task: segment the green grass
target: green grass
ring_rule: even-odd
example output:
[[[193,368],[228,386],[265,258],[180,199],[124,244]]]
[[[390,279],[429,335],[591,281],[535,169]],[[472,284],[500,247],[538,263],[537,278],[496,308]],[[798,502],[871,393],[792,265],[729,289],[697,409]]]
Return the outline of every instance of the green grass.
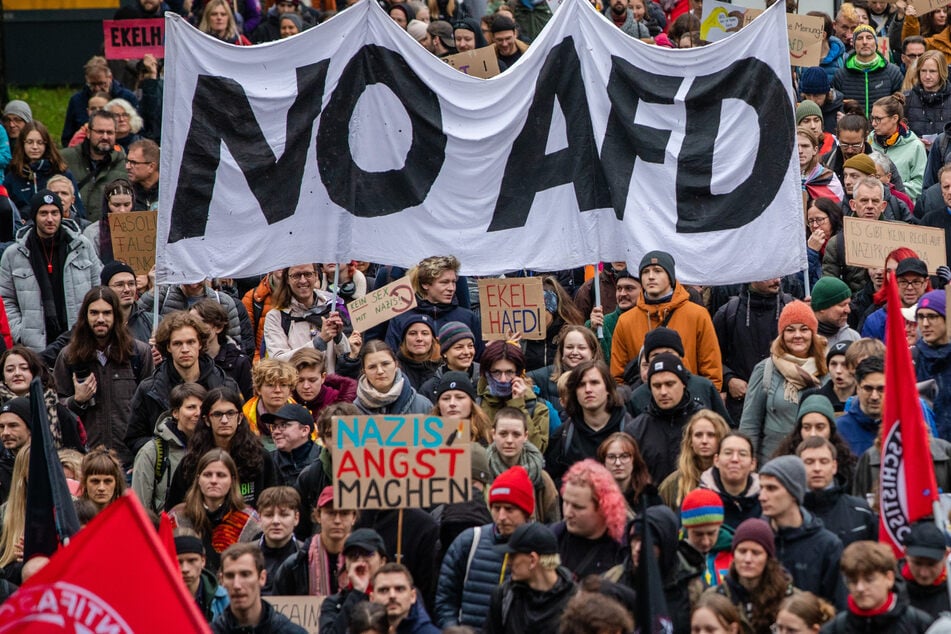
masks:
[[[58,141],[62,133],[68,101],[71,95],[75,93],[77,88],[68,86],[53,88],[49,88],[18,86],[10,86],[9,91],[10,100],[17,99],[24,100],[30,105],[34,119],[41,121],[48,128],[53,139]]]

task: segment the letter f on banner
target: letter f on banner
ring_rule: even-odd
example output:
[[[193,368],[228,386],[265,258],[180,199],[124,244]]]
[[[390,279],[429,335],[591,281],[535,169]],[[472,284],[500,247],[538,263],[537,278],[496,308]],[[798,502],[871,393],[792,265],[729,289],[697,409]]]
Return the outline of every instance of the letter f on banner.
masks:
[[[904,554],[904,540],[913,523],[932,514],[938,494],[928,435],[922,412],[914,377],[914,371],[906,341],[900,301],[895,276],[889,276],[885,366],[885,380],[886,390],[882,422],[880,488],[880,540],[890,545],[898,559]]]

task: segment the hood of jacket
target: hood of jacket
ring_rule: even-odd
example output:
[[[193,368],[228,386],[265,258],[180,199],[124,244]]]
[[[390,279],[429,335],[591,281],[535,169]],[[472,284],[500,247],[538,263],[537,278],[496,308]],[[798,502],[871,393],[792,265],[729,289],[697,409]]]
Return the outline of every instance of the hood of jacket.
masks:
[[[692,414],[702,406],[693,397],[686,388],[682,399],[675,407],[665,410],[660,408],[656,403],[652,394],[647,410],[651,417],[670,423],[677,422],[685,416]]]
[[[662,324],[665,319],[674,311],[690,301],[690,295],[683,285],[675,282],[675,284],[671,298],[664,302],[648,304],[643,297],[639,298],[636,304],[631,310],[637,310],[648,323],[648,330],[652,329]]]
[[[803,508],[803,512],[807,508],[819,512],[834,507],[840,498],[844,495],[849,495],[849,490],[844,479],[836,474],[832,486],[826,489],[816,490],[808,490],[805,494]]]
[[[886,67],[888,64],[887,60],[876,50],[876,60],[867,67],[861,68],[857,65],[856,60],[857,53],[853,52],[847,58],[845,62],[845,68],[850,72],[866,74],[869,73],[879,71]]]
[[[820,66],[826,65],[832,63],[844,54],[846,49],[844,43],[838,38],[834,36],[828,37],[829,52],[820,62]]]
[[[156,435],[160,438],[167,441],[173,446],[183,449],[187,447],[187,439],[183,432],[177,428],[177,423],[170,412],[166,412],[159,420],[156,426]]]

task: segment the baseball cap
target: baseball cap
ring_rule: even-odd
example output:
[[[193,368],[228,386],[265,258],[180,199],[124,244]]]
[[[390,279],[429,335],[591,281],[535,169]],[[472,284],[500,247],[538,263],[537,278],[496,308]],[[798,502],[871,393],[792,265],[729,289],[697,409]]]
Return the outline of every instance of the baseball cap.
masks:
[[[547,555],[558,553],[558,545],[554,534],[545,525],[534,522],[530,522],[520,525],[514,532],[507,542],[496,547],[498,550],[513,554],[517,553]]]

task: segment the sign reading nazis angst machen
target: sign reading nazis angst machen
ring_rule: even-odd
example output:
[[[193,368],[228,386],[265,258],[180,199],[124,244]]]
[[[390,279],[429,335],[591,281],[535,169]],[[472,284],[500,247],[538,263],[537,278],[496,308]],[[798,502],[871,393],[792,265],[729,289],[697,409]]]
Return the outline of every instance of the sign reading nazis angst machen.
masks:
[[[468,422],[428,415],[382,415],[339,418],[334,422],[332,458],[335,509],[358,509],[415,508],[468,501],[471,475]]]
[[[182,283],[217,276],[241,277],[306,261],[368,260],[407,267],[434,253],[453,253],[463,263],[462,274],[490,274],[521,269],[558,270],[599,261],[636,260],[659,245],[676,257],[679,281],[717,285],[781,276],[807,268],[805,241],[787,239],[802,234],[799,173],[785,15],[775,5],[726,42],[697,53],[647,45],[624,34],[584,0],[566,0],[516,65],[487,81],[460,73],[423,49],[372,0],[360,0],[345,11],[295,37],[257,47],[234,47],[206,36],[172,13],[166,19],[166,65],[157,260],[158,283]]]

